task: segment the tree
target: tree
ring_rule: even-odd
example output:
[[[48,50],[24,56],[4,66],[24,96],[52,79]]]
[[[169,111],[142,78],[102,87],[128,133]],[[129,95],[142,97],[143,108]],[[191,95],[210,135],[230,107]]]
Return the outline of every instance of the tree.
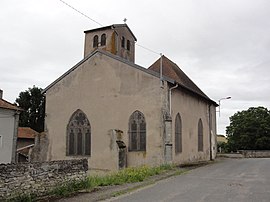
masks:
[[[37,132],[41,132],[44,131],[44,127],[45,107],[45,98],[43,94],[41,93],[43,89],[33,86],[33,88],[29,88],[25,91],[20,93],[18,98],[16,100],[16,104],[21,108],[24,110],[20,115],[19,124],[19,126],[24,127],[29,127],[37,131]]]
[[[242,111],[237,113],[230,117],[230,125],[226,127],[226,132],[228,136],[228,149],[232,151],[241,150],[270,150],[270,112],[267,108],[261,107],[252,107],[247,110]]]

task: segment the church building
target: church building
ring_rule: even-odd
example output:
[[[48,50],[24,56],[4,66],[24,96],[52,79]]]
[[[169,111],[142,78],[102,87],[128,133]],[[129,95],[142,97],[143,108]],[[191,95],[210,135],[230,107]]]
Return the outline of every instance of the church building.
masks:
[[[43,90],[46,97],[46,107],[45,130],[49,141],[47,160],[59,160],[79,158],[88,158],[89,169],[96,170],[116,170],[127,167],[144,165],[155,166],[167,163],[181,164],[214,159],[216,154],[216,108],[217,104],[201,91],[196,85],[176,64],[163,55],[149,67],[145,68],[135,64],[135,44],[137,40],[135,36],[126,24],[115,24],[113,25],[85,31],[84,58]]]

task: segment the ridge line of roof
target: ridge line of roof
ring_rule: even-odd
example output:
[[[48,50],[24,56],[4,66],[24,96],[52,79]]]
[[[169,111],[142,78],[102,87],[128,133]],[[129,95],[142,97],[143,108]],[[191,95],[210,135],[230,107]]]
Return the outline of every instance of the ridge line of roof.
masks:
[[[127,24],[113,24],[111,25],[105,26],[93,29],[87,30],[84,31],[84,33],[92,32],[96,31],[110,28],[123,27],[127,27],[127,28],[133,37],[134,37],[135,41],[137,41],[137,38],[136,37]]]
[[[97,53],[100,53],[117,60],[135,68],[145,72],[153,76],[158,77],[159,77],[159,73],[156,72],[152,70],[147,69],[141,66],[134,63],[128,61],[116,55],[114,55],[99,49],[96,50],[88,55],[76,64],[63,74],[46,87],[42,92],[42,95],[54,85],[64,78],[66,76],[76,69],[87,60],[93,56]],[[172,79],[166,76],[164,76],[163,79],[171,83],[175,83],[176,82]]]

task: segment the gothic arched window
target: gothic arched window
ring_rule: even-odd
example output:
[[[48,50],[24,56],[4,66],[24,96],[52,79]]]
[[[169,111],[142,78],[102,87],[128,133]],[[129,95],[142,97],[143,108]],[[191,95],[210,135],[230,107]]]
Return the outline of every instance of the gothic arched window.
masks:
[[[133,112],[129,119],[129,150],[132,151],[146,151],[146,122],[143,113],[139,112],[140,111],[137,111]]]
[[[203,151],[203,126],[202,121],[203,120],[199,119],[198,126],[198,151]]]
[[[182,151],[182,123],[180,114],[179,113],[176,115],[175,122],[175,151],[176,155],[177,153],[181,153]]]
[[[79,109],[73,113],[67,126],[67,155],[70,156],[90,156],[91,152],[91,128],[89,120],[88,120],[86,115]]]
[[[101,46],[105,46],[106,44],[106,34],[102,34],[101,37]]]
[[[93,48],[98,47],[98,35],[95,35],[93,39],[93,47],[95,47]]]

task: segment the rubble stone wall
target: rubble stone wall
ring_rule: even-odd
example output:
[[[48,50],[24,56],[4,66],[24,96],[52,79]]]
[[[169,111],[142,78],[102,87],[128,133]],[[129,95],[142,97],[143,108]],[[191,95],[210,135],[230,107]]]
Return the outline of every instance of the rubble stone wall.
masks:
[[[38,196],[44,195],[57,186],[60,186],[67,182],[71,182],[73,180],[82,180],[87,177],[88,163],[87,159],[78,159],[74,160],[66,160],[60,161],[40,162],[29,163],[9,164],[0,164],[0,201],[4,199],[12,198],[12,197],[24,194],[34,194]]]

